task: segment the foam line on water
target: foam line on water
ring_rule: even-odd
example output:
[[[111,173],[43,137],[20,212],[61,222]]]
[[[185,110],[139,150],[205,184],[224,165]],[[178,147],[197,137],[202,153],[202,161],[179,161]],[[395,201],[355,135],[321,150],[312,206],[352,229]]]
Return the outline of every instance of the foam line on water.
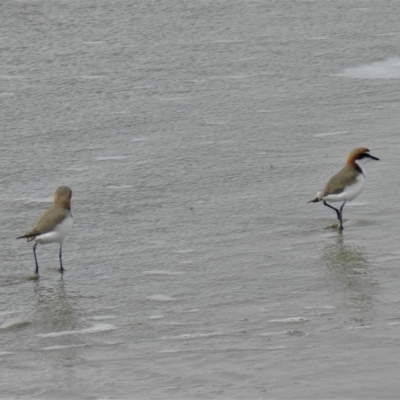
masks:
[[[149,301],[150,300],[161,302],[164,302],[175,301],[175,299],[169,296],[161,294],[153,294],[155,295],[150,295],[146,297]]]
[[[208,338],[212,337],[225,335],[225,333],[221,332],[212,332],[208,333],[198,333],[182,334],[175,336],[164,337],[163,339],[173,339],[178,340],[195,339]]]
[[[276,323],[298,323],[307,322],[308,320],[307,318],[301,317],[290,317],[288,318],[280,319],[276,319],[270,320],[267,322]]]
[[[380,263],[390,261],[396,260],[400,259],[400,255],[388,255],[386,256],[379,256],[375,258],[375,262]]]
[[[36,335],[43,338],[56,337],[68,335],[79,334],[96,333],[108,331],[112,330],[117,329],[114,325],[108,324],[98,324],[88,328],[80,330],[74,330],[57,332],[53,332],[41,334]]]
[[[0,357],[3,356],[11,355],[15,354],[14,352],[2,351],[0,351]]]
[[[364,325],[362,326],[353,326],[345,328],[345,330],[357,330],[370,329],[374,327],[371,325]]]
[[[163,319],[165,318],[163,314],[162,316],[161,314],[159,315],[152,315],[147,317],[147,319],[154,320]]]
[[[60,345],[50,346],[42,348],[42,350],[51,351],[56,350],[60,350],[72,348],[82,347],[86,347],[88,345],[84,344],[80,344],[78,345]]]
[[[396,79],[400,78],[400,57],[394,57],[383,61],[379,61],[348,68],[343,69],[337,76],[360,79]]]
[[[14,318],[16,319],[11,319],[7,321],[6,321],[0,325],[0,329],[9,329],[20,328],[30,324],[30,321],[25,320],[18,318]]]
[[[181,254],[193,253],[196,250],[189,248],[187,249],[181,249],[174,251],[174,253]]]
[[[95,158],[98,161],[107,161],[118,160],[122,160],[128,158],[127,156],[120,155],[117,155],[113,156],[102,156]]]

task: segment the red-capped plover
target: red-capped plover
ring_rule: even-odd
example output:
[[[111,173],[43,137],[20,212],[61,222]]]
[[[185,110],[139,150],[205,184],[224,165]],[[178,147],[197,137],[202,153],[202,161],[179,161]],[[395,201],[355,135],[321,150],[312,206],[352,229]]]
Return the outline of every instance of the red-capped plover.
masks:
[[[364,165],[371,160],[379,160],[379,158],[372,156],[367,148],[362,147],[352,150],[348,157],[346,164],[339,172],[332,176],[323,190],[317,193],[317,197],[309,202],[317,202],[322,201],[325,206],[332,208],[336,212],[339,223],[339,228],[343,231],[343,225],[342,214],[343,208],[347,201],[350,201],[356,198],[361,192],[365,184],[366,176]],[[327,202],[343,202],[339,209],[332,206]]]

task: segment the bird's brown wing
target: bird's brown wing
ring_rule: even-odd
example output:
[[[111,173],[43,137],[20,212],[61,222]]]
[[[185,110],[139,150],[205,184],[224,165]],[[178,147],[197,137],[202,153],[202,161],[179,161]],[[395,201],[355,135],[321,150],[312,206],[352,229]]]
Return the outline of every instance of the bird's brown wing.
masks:
[[[346,165],[343,169],[336,174],[332,176],[323,190],[319,196],[321,199],[326,196],[332,194],[339,194],[343,192],[346,186],[350,186],[355,183],[356,183],[356,179],[359,174],[357,170]]]
[[[62,207],[52,205],[48,210],[41,215],[32,229],[16,239],[26,238],[28,242],[34,240],[38,236],[42,234],[47,233],[53,230],[55,226],[62,222],[68,215],[70,211]]]

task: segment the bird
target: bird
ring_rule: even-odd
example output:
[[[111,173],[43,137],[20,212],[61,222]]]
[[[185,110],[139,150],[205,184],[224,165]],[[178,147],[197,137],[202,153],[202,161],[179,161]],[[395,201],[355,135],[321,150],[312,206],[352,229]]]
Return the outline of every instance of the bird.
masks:
[[[343,209],[346,203],[356,198],[362,192],[366,179],[366,173],[364,167],[367,162],[371,160],[379,161],[380,159],[370,154],[370,149],[363,147],[358,147],[351,151],[347,159],[345,166],[337,173],[330,178],[324,189],[320,192],[318,192],[316,197],[307,203],[316,203],[322,201],[324,205],[332,209],[336,212],[339,223],[339,229],[343,231]],[[343,202],[339,209],[336,208],[329,204],[331,202]]]
[[[67,186],[59,186],[56,190],[53,196],[53,204],[40,217],[32,229],[24,234],[15,239],[19,239],[26,238],[28,242],[35,241],[33,248],[35,263],[35,275],[39,276],[39,266],[37,261],[36,250],[37,244],[58,243],[60,244],[59,252],[60,270],[61,274],[63,274],[64,270],[62,262],[62,245],[66,236],[71,229],[73,224],[73,217],[71,211],[71,204],[72,190]]]

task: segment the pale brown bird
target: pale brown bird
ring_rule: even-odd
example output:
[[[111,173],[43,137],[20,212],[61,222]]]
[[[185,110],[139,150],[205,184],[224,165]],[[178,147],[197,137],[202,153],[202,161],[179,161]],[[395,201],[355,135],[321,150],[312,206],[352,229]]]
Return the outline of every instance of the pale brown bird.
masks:
[[[60,244],[59,253],[60,267],[60,271],[62,274],[64,270],[62,262],[62,244],[66,236],[72,227],[73,223],[73,217],[71,211],[71,204],[72,190],[67,186],[61,186],[56,189],[53,198],[53,203],[48,210],[43,213],[32,229],[21,236],[17,237],[17,239],[26,238],[28,242],[32,241],[36,242],[33,248],[35,263],[35,274],[39,274],[39,268],[36,255],[36,248],[37,244],[58,243]]]

